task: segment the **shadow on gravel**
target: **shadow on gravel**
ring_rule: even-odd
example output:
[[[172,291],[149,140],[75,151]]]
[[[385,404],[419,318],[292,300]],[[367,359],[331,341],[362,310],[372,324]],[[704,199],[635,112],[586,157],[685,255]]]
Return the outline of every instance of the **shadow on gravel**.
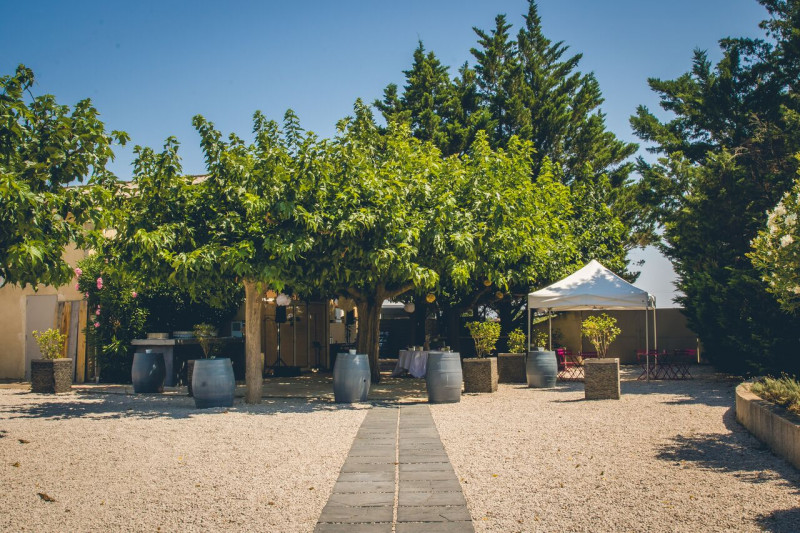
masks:
[[[725,435],[713,434],[677,435],[657,453],[656,457],[663,461],[674,463],[676,467],[684,466],[683,463],[691,463],[695,467],[729,473],[741,481],[756,484],[776,481],[792,489],[795,493],[800,494],[800,473],[784,460],[774,455],[768,448],[752,437],[745,431],[741,430],[734,433]],[[733,416],[729,411],[726,416]]]
[[[800,507],[792,509],[778,510],[766,515],[756,518],[756,521],[764,531],[776,533],[795,533],[798,529],[800,522]]]
[[[230,412],[242,412],[256,415],[299,414],[328,411],[363,409],[369,404],[337,404],[332,401],[300,398],[266,398],[258,405],[245,404],[242,399],[237,397],[232,408],[196,409],[192,398],[185,396],[149,394],[125,395],[103,394],[74,394],[58,396],[58,401],[33,399],[28,403],[20,405],[0,405],[0,419],[15,419],[36,418],[58,420],[81,418],[112,419],[185,419],[202,416],[218,415]],[[17,393],[22,396],[30,393]]]
[[[666,405],[686,405],[699,404],[714,407],[732,406],[735,402],[735,388],[741,382],[733,380],[720,380],[699,379],[695,380],[651,380],[649,383],[645,381],[622,381],[621,386],[621,394],[628,395],[663,394],[676,396],[676,398],[665,401]]]

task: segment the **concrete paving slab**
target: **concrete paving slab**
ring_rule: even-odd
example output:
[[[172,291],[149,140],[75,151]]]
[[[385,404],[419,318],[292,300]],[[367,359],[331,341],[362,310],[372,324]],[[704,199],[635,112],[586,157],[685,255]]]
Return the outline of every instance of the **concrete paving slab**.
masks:
[[[460,485],[442,443],[427,405],[413,405],[397,409],[375,408],[368,413],[354,440],[329,500],[320,516],[316,531],[349,533],[386,531],[385,526],[394,532],[474,532],[473,526]]]
[[[321,523],[317,525],[314,531],[316,533],[392,533],[393,524],[389,521],[384,523],[358,524],[343,524]],[[421,531],[419,529],[415,531]]]
[[[474,533],[474,528],[471,521],[464,521],[462,522],[435,522],[415,523],[411,522],[397,523],[395,533],[417,533],[421,532],[430,533]]]
[[[378,506],[394,505],[394,492],[390,493],[384,492],[369,492],[365,493],[333,493],[328,500],[328,504],[345,505],[353,507]],[[456,505],[454,504],[448,504],[431,502],[431,505]],[[412,501],[415,499],[411,496],[408,500]],[[416,504],[408,504],[411,505],[418,505]]]
[[[392,481],[337,481],[333,488],[333,493],[357,493],[378,492],[395,493],[395,483],[393,479]]]
[[[472,520],[465,505],[458,505],[456,506],[426,506],[422,507],[414,506],[409,507],[403,506],[398,506],[397,511],[397,522],[444,522],[465,521]]]

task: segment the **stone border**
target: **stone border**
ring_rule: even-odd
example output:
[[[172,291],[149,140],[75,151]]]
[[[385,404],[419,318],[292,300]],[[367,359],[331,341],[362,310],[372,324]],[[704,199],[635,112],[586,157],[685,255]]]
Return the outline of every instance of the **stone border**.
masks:
[[[800,469],[800,417],[779,406],[765,400],[750,391],[751,382],[746,382],[739,385],[736,389],[735,409],[737,421],[759,440],[768,445],[773,452],[793,464],[796,468]]]

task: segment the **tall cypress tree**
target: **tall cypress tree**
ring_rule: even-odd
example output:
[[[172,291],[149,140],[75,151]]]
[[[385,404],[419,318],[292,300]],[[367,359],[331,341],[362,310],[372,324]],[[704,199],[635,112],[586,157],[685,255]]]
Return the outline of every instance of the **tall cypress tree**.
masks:
[[[691,71],[674,80],[649,79],[650,86],[660,96],[662,108],[673,114],[672,120],[661,122],[642,105],[630,120],[639,137],[654,144],[652,151],[662,156],[654,165],[639,159],[638,167],[643,179],[642,200],[651,206],[652,217],[664,226],[663,251],[673,262],[684,297],[680,298],[691,327],[700,335],[707,356],[720,367],[739,373],[760,372],[770,369],[798,369],[797,319],[782,313],[745,254],[750,250],[750,242],[766,221],[765,211],[773,207],[791,184],[797,165],[794,155],[800,150],[800,138],[797,119],[798,45],[799,0],[760,0],[774,18],[760,24],[775,40],[773,44],[761,39],[721,39],[722,59],[713,67],[705,52],[696,50]]]

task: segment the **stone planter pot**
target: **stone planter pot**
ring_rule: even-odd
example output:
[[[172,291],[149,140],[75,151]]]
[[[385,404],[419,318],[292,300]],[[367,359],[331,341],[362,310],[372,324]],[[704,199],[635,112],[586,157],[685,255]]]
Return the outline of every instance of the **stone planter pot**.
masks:
[[[558,366],[555,351],[537,350],[528,352],[526,364],[526,378],[528,386],[532,388],[551,388],[555,387],[558,374]]]
[[[525,354],[519,353],[499,353],[497,359],[498,379],[499,383],[526,383]]]
[[[495,392],[498,387],[498,363],[496,358],[491,357],[485,358],[467,358],[462,361],[462,366],[464,386],[464,391],[468,393],[488,393]]]
[[[35,393],[62,393],[71,391],[72,379],[72,360],[68,358],[60,358],[56,359],[40,359],[31,361],[31,391]]]
[[[227,407],[233,406],[235,389],[235,381],[231,361],[228,357],[218,359],[201,359],[195,361],[192,378],[193,382],[193,392],[196,408]]]
[[[585,399],[589,400],[602,399],[620,399],[620,395],[619,358],[611,358],[595,359],[591,358],[584,360],[585,390]]]

